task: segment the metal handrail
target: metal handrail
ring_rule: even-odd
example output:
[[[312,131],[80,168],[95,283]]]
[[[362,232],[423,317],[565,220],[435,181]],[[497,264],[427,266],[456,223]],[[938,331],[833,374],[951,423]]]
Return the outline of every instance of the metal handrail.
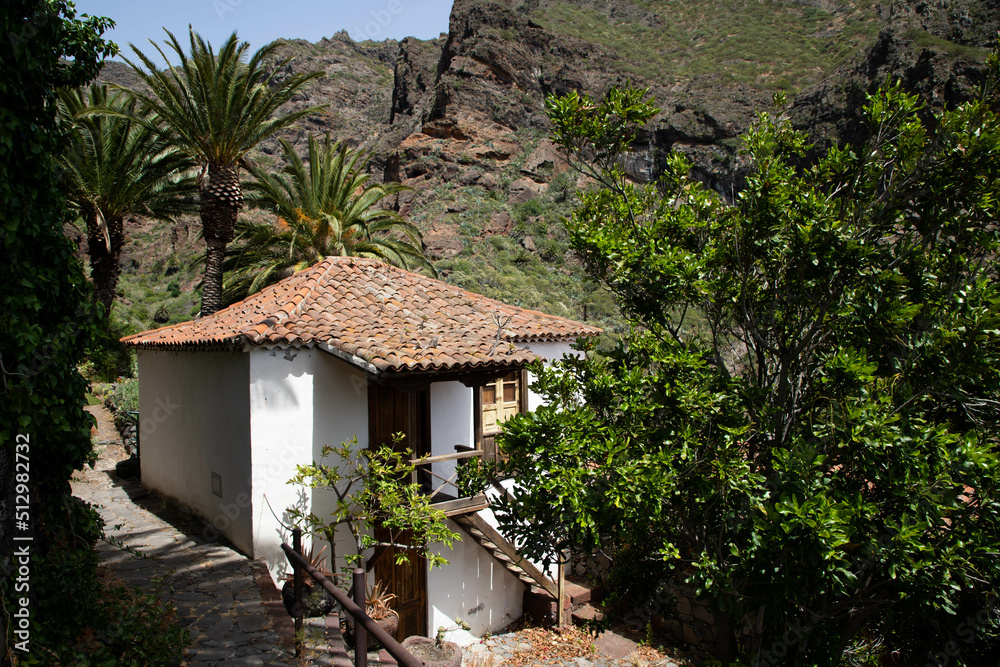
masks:
[[[340,589],[326,578],[288,544],[282,542],[281,547],[294,569],[301,568],[323,587],[342,607],[346,612],[353,616],[359,625],[374,636],[397,662],[404,667],[423,667],[423,663],[416,658],[407,651],[357,604],[352,600]],[[359,653],[365,653],[367,641],[360,633],[355,632],[355,653],[357,662]]]

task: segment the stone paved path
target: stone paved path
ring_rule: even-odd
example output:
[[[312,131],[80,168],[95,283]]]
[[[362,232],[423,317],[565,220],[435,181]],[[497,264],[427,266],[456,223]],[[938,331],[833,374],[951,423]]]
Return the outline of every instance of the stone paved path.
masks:
[[[118,479],[113,466],[125,456],[102,405],[88,408],[98,414],[99,429],[96,438],[103,451],[96,468],[79,471],[73,477],[74,495],[98,506],[110,537],[146,554],[148,558],[139,558],[103,542],[98,545],[101,560],[128,584],[151,589],[155,578],[169,575],[168,583],[175,591],[169,598],[177,606],[180,622],[189,628],[192,645],[186,652],[184,665],[191,667],[245,667],[256,666],[291,667],[295,660],[281,645],[268,617],[248,559],[225,545],[213,543],[202,538],[202,526],[189,517],[158,502],[145,492],[137,481]]]

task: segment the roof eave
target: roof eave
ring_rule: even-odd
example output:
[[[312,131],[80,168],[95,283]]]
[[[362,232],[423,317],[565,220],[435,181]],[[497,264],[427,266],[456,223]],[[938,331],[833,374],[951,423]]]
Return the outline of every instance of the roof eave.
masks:
[[[375,365],[362,358],[344,351],[329,343],[322,342],[315,344],[317,348],[334,356],[358,368],[371,376],[377,378],[383,373]]]

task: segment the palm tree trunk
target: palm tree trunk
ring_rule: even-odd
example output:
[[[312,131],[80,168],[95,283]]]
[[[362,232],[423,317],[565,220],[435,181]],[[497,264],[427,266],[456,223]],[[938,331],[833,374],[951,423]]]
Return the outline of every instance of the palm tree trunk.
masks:
[[[104,236],[97,222],[96,212],[87,212],[86,219],[88,242],[88,250],[91,268],[91,278],[95,287],[95,299],[104,306],[104,318],[109,320],[112,305],[116,294],[117,281],[120,273],[119,265],[123,242],[123,218],[105,219],[110,239],[110,249],[106,244]]]
[[[227,244],[209,241],[206,253],[206,262],[201,305],[201,316],[210,315],[219,310],[222,306],[223,263]]]
[[[206,255],[206,265],[202,295],[201,316],[208,316],[219,310],[222,306],[223,261],[227,244],[233,239],[236,221],[243,199],[238,173],[234,165],[209,164],[208,183],[202,187],[200,212],[204,236],[208,247]]]

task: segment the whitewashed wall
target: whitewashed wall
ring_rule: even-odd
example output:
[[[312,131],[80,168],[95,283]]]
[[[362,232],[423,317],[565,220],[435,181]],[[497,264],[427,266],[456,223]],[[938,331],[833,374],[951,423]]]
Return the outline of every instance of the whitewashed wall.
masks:
[[[313,422],[314,433],[313,450],[313,460],[319,460],[324,444],[336,447],[356,436],[358,451],[367,449],[369,444],[368,383],[366,376],[356,368],[341,360],[323,352],[315,352],[316,357],[309,362],[315,379]],[[338,535],[336,550],[338,562],[334,571],[341,572],[340,568],[346,565],[345,554],[355,554],[356,547],[347,530],[341,530]],[[328,516],[334,507],[336,495],[331,492],[317,491],[313,497],[313,512],[320,516]],[[341,463],[334,456],[323,462],[332,466]],[[328,546],[324,540],[322,546]]]
[[[139,352],[143,481],[147,486],[179,500],[208,520],[206,531],[219,531],[250,556],[265,559],[275,579],[288,568],[279,544],[292,538],[281,525],[290,523],[286,510],[295,504],[324,516],[332,508],[333,494],[307,494],[303,488],[287,484],[297,465],[319,459],[323,445],[337,446],[356,435],[360,449],[368,446],[367,380],[359,370],[320,350],[256,350],[249,352],[151,352]],[[441,625],[452,627],[456,616],[470,623],[472,632],[454,631],[449,639],[463,643],[503,627],[520,616],[524,585],[470,538],[442,552],[451,564],[428,572],[429,634]],[[455,444],[473,445],[473,390],[455,381],[431,384],[431,434],[433,455],[453,453]],[[537,343],[526,347],[552,361],[571,351],[568,343]],[[350,537],[342,530],[337,545],[338,556],[354,551]],[[221,474],[223,497],[211,495],[211,471]],[[529,410],[541,404],[539,397],[529,392]],[[453,463],[438,468],[445,477],[452,473]],[[480,513],[495,525],[491,511]]]
[[[473,389],[455,381],[431,383],[430,388],[431,424],[431,455],[435,456],[455,453],[455,445],[474,446]],[[447,479],[455,472],[457,464],[454,460],[432,465],[431,471]],[[449,483],[441,491],[457,497],[457,488]],[[442,482],[436,478],[432,478],[435,488]]]
[[[521,345],[543,358],[547,365],[560,360],[564,354],[568,354],[579,355],[580,353],[571,349],[571,342],[535,342]],[[528,410],[533,411],[542,405],[543,401],[541,397],[530,389],[531,384],[535,382],[536,378],[533,374],[529,373],[528,382],[529,389],[528,398]]]
[[[277,577],[288,569],[286,559],[280,549],[281,541],[291,542],[291,534],[282,524],[292,524],[286,509],[294,506],[324,517],[332,507],[333,494],[311,493],[304,487],[286,483],[295,475],[297,465],[319,460],[323,445],[337,446],[357,434],[361,448],[368,446],[367,383],[363,375],[345,363],[320,350],[257,350],[250,354],[251,437],[253,454],[254,555],[265,559],[273,576]],[[346,538],[337,545],[338,555],[342,556],[351,544]]]
[[[240,352],[138,350],[142,481],[145,486],[176,500],[206,520],[203,536],[211,540],[223,535],[242,551],[252,556],[250,478],[250,422],[248,392],[249,362],[247,354]],[[221,497],[212,493],[212,472],[221,476]]]
[[[441,547],[437,551],[449,561],[448,565],[430,570],[428,574],[428,601],[429,635],[433,636],[441,626],[448,628],[455,626],[455,617],[460,618],[470,624],[470,632],[459,630],[448,633],[447,639],[463,645],[469,644],[488,632],[497,631],[521,616],[525,586],[520,580],[503,567],[501,563],[464,533],[458,526],[449,520],[448,527],[464,537],[463,541],[454,543],[452,551]]]

